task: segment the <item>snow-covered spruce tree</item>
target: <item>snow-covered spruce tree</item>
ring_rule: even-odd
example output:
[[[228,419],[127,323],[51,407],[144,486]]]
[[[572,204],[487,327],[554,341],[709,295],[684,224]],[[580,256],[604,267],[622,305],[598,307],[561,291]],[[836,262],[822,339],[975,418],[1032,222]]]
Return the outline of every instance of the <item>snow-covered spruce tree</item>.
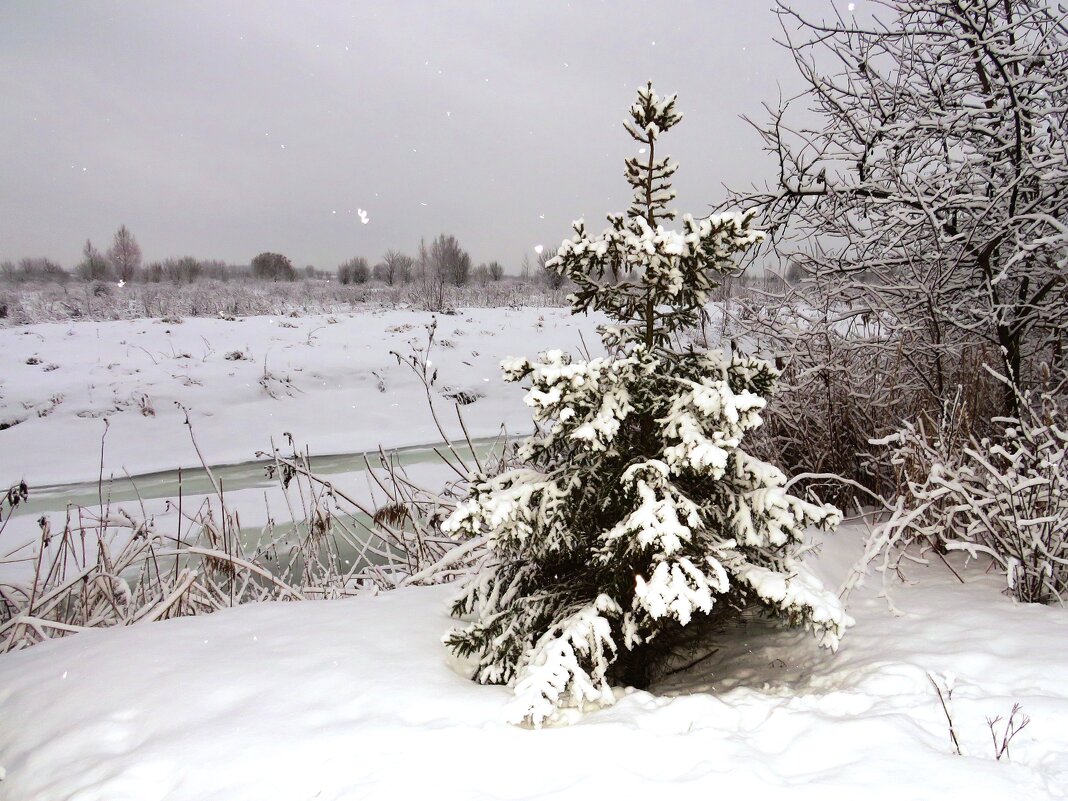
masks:
[[[696,620],[754,605],[792,625],[808,628],[833,650],[850,621],[837,600],[795,555],[806,526],[834,527],[841,516],[835,508],[808,503],[783,491],[784,474],[741,450],[744,433],[760,425],[760,413],[773,389],[776,371],[758,359],[672,348],[679,332],[698,321],[717,277],[732,269],[732,257],[759,239],[747,217],[729,214],[698,220],[684,216],[682,232],[665,228],[676,162],[655,157],[659,136],[680,121],[673,96],[661,100],[650,84],[640,90],[625,127],[647,155],[626,160],[626,178],[636,192],[628,214],[608,217],[611,226],[598,236],[589,235],[581,219],[549,265],[579,287],[572,299],[575,312],[601,309],[617,322],[600,333],[611,356],[582,361],[554,349],[533,362],[518,357],[503,362],[505,380],[531,383],[526,399],[541,430],[519,449],[523,466],[493,477],[476,477],[469,495],[444,524],[455,535],[489,535],[493,549],[482,570],[468,582],[452,610],[473,620],[444,639],[453,652],[477,660],[473,678],[481,683],[512,683],[517,695],[511,718],[539,726],[561,707],[612,703],[611,684],[645,685],[673,635]]]

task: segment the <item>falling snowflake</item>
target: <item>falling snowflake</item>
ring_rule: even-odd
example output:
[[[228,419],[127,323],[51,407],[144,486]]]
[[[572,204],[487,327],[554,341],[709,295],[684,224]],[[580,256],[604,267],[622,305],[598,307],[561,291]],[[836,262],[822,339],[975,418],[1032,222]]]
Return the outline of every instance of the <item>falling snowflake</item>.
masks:
[[[121,279],[117,282],[117,286],[121,288],[125,286],[125,281]]]
[[[358,207],[357,212],[359,217],[362,224],[368,224],[369,220],[368,217],[368,213],[363,209]]]
[[[535,252],[540,255],[543,251],[544,249],[543,245],[538,245],[533,248]]]

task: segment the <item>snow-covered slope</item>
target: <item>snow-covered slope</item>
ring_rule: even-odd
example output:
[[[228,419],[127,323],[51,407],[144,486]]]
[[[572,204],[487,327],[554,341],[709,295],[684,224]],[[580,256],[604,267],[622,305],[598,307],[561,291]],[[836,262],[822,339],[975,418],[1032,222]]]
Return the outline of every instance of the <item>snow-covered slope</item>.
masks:
[[[241,801],[320,799],[646,798],[931,799],[1042,799],[1068,796],[1068,616],[1064,609],[1017,605],[999,593],[999,581],[973,568],[964,587],[939,566],[914,572],[919,585],[897,589],[894,600],[905,614],[896,617],[869,591],[863,589],[850,610],[857,620],[836,656],[820,650],[804,635],[757,626],[726,635],[719,654],[661,687],[671,696],[621,691],[616,706],[589,714],[571,726],[532,732],[501,721],[509,690],[472,684],[457,673],[440,644],[451,587],[417,588],[353,600],[248,606],[206,617],[92,632],[0,657],[0,797],[8,801],[153,801],[157,799]],[[1011,761],[994,762],[986,718],[1007,714],[1016,701],[1033,722],[1011,743]],[[834,585],[857,552],[858,530],[848,528],[831,540],[818,566]],[[966,756],[956,756],[928,672],[956,674],[953,714]]]

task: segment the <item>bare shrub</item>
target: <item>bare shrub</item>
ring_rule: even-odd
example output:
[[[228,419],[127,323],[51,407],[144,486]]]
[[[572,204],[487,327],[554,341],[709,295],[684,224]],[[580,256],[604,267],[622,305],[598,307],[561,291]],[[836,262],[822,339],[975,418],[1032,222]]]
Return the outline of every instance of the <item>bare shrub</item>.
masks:
[[[952,419],[963,413],[959,408],[948,408],[939,429],[909,424],[877,443],[889,448],[889,461],[900,471],[901,487],[890,518],[875,529],[869,551],[873,558],[880,553],[886,565],[893,567],[913,549],[931,546],[944,551],[963,551],[974,557],[986,556],[1006,577],[1007,589],[1018,601],[1039,603],[1064,602],[1068,596],[1068,420],[1050,395],[1020,396],[1018,417],[994,419],[997,431],[989,437],[954,442],[960,428]]]
[[[0,306],[7,310],[0,314],[2,324],[15,325],[66,320],[126,320],[144,318],[220,317],[234,319],[249,315],[334,314],[380,308],[412,307],[437,308],[551,306],[566,306],[566,292],[509,277],[481,286],[452,287],[432,280],[424,286],[422,273],[418,271],[414,283],[394,286],[348,285],[325,281],[273,282],[243,278],[225,281],[203,278],[191,283],[154,282],[121,286],[106,284],[109,295],[98,297],[87,286],[29,282],[12,286],[0,293]]]
[[[371,272],[366,259],[362,257],[357,257],[348,260],[337,267],[337,273],[338,281],[341,285],[358,284],[365,284],[370,280]]]
[[[54,281],[60,283],[66,282],[71,276],[57,263],[45,257],[30,257],[20,259],[17,265],[9,261],[0,264],[0,278],[9,283],[25,283],[41,281]]]
[[[1032,720],[1023,712],[1020,703],[1014,703],[1000,735],[997,728],[1003,717],[985,718],[990,733],[995,761],[999,761],[1004,757],[1009,760],[1009,747],[1013,738],[1027,727]],[[928,677],[937,694],[942,711],[947,722],[950,739],[956,755],[963,756],[964,752],[958,732],[952,708],[952,699],[954,690],[955,678],[952,674],[937,675],[928,671]]]
[[[470,277],[471,267],[471,257],[460,245],[455,236],[442,234],[433,240],[428,248],[421,242],[419,262],[443,282],[456,287],[466,286]]]
[[[808,286],[804,292],[789,288],[774,292],[751,289],[725,301],[722,337],[771,359],[781,373],[776,401],[765,414],[766,425],[758,438],[767,458],[798,474],[836,475],[878,494],[893,495],[898,487],[898,476],[882,449],[871,444],[871,439],[888,436],[909,420],[939,420],[943,403],[942,392],[959,392],[969,414],[954,421],[964,427],[964,435],[988,433],[989,421],[1000,404],[1001,386],[984,367],[1001,361],[991,348],[962,342],[942,374],[950,386],[932,383],[932,376],[916,358],[918,344],[909,327],[900,327],[892,315],[879,313],[865,302],[849,303]],[[831,478],[802,478],[805,484],[821,484],[821,494],[843,505],[854,497],[854,487]]]
[[[1008,762],[1009,756],[1009,747],[1013,738],[1031,723],[1030,717],[1023,713],[1020,703],[1015,703],[1012,708],[1000,735],[997,730],[997,726],[1002,720],[1001,716],[986,719],[990,732],[995,758],[998,762],[1004,756]]]

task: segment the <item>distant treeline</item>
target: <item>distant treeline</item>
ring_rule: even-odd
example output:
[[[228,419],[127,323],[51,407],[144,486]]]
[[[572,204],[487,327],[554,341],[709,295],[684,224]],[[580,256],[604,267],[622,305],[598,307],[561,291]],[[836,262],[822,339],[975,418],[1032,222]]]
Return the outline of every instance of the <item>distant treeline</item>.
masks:
[[[483,286],[501,281],[505,276],[505,267],[498,260],[473,265],[469,254],[452,235],[442,234],[429,242],[422,240],[414,256],[390,249],[374,265],[362,255],[351,258],[329,271],[310,265],[298,269],[283,253],[263,252],[254,257],[249,264],[230,264],[220,260],[182,256],[143,264],[141,249],[132,233],[123,224],[115,234],[111,247],[104,253],[87,240],[83,248],[81,261],[70,271],[49,258],[37,257],[0,261],[0,282],[13,283],[84,281],[189,284],[205,279],[224,281],[245,279],[275,282],[304,280],[335,281],[341,285],[358,285],[376,282],[390,287],[415,285],[428,304],[434,305],[442,297],[446,287]],[[526,254],[521,261],[518,278],[523,282],[542,284],[553,290],[562,289],[564,277],[545,266],[556,253],[545,249],[533,259]],[[800,279],[797,264],[789,264],[784,277],[771,273],[745,275],[727,279],[726,294],[730,294],[729,283],[770,285],[774,288]]]
[[[335,280],[342,285],[361,284],[376,280],[389,286],[409,284],[417,280],[459,287],[474,283],[484,284],[501,280],[506,272],[499,260],[473,266],[470,257],[453,235],[441,234],[429,244],[421,243],[416,257],[394,250],[387,251],[379,262],[372,264],[361,255],[344,261],[333,270],[324,270],[312,265],[298,269],[286,255],[270,252],[259,253],[247,265],[229,264],[220,260],[185,256],[144,263],[141,248],[125,224],[115,233],[111,247],[106,252],[99,249],[88,239],[84,245],[81,259],[70,271],[48,257],[34,257],[0,261],[0,281],[11,283],[46,282],[64,282],[68,280],[189,284],[201,279],[227,280],[244,278],[270,281]],[[544,273],[544,258],[540,258],[537,275],[526,258],[523,263],[522,278],[533,279]]]

